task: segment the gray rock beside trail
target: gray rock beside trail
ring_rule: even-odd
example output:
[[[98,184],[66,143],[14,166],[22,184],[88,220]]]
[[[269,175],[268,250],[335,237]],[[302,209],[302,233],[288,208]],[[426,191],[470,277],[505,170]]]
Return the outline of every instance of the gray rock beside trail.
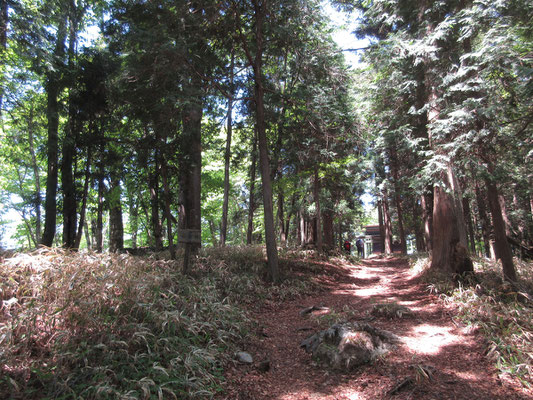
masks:
[[[346,371],[350,371],[355,369],[360,366],[370,362],[379,356],[384,354],[391,350],[399,342],[399,338],[395,335],[389,332],[375,328],[367,323],[348,323],[336,324],[327,329],[319,332],[309,337],[301,342],[300,347],[304,348],[308,353],[312,353],[314,359],[321,364],[325,365],[337,370]]]
[[[243,364],[251,364],[253,363],[253,359],[251,355],[248,353],[242,351],[235,353],[235,359],[239,362]]]

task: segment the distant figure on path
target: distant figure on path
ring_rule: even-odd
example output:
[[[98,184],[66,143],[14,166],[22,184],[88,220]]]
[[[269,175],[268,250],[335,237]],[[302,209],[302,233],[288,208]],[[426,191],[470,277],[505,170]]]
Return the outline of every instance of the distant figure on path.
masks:
[[[362,258],[364,258],[364,243],[363,239],[359,238],[356,242],[357,252],[358,250],[358,255]]]
[[[344,243],[344,249],[349,255],[351,252],[351,244],[349,240],[346,240]]]

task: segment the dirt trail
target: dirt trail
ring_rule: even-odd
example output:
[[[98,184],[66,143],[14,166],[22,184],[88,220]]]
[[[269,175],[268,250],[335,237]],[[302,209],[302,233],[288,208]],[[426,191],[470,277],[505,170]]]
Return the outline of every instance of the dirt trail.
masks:
[[[257,330],[259,336],[244,349],[252,354],[255,361],[253,366],[235,365],[228,369],[225,399],[243,400],[248,399],[296,400],[313,399],[337,400],[346,399],[526,399],[533,398],[531,392],[521,391],[513,382],[503,381],[499,378],[492,362],[485,357],[486,347],[480,334],[452,320],[453,310],[448,308],[435,296],[428,293],[425,286],[412,277],[406,262],[396,259],[364,260],[360,265],[334,265],[326,263],[321,264],[323,272],[317,277],[326,289],[314,296],[263,308],[252,315],[259,323]],[[327,326],[328,315],[345,312],[351,321],[372,319],[368,312],[374,303],[394,301],[411,309],[413,314],[404,318],[391,320],[384,317],[375,318],[369,322],[379,328],[388,330],[401,337],[402,343],[398,349],[381,360],[348,374],[327,371],[314,364],[309,355],[299,348],[300,342],[314,332]],[[315,311],[312,315],[300,316],[300,310],[315,305],[324,305],[330,309]],[[270,371],[260,372],[256,366],[264,359],[270,360]],[[406,383],[394,393],[389,392],[402,383]]]

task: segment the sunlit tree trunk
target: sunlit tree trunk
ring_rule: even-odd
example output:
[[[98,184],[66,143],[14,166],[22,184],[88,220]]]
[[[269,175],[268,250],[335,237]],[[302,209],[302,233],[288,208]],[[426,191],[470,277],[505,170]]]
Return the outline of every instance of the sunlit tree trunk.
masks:
[[[255,196],[256,167],[257,161],[257,131],[258,130],[254,129],[254,135],[252,149],[250,171],[250,187],[249,200],[248,213],[247,236],[247,244],[251,246],[253,239],[253,221],[254,213],[256,205]]]
[[[109,251],[114,252],[119,252],[123,250],[124,246],[123,238],[124,234],[122,212],[120,181],[117,176],[111,176],[111,183],[110,192],[112,193],[110,197],[111,201],[109,207]]]
[[[475,187],[475,192],[477,207],[478,212],[481,225],[484,253],[486,257],[491,257],[490,244],[490,225],[486,209],[486,203],[478,183],[476,180]]]

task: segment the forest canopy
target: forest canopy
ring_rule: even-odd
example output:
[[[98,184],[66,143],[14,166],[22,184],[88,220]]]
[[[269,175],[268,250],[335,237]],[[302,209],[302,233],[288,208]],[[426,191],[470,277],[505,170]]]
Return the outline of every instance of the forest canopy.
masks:
[[[311,246],[322,252],[340,248],[344,240],[364,235],[363,226],[371,222],[379,225],[380,239],[375,248],[389,253],[395,250],[406,253],[408,243],[432,254],[432,268],[460,274],[472,270],[472,256],[487,256],[501,260],[505,279],[517,281],[512,255],[533,256],[533,134],[532,30],[533,4],[524,0],[472,1],[338,1],[333,4],[359,21],[354,37],[369,38],[371,45],[361,51],[363,64],[353,70],[347,65],[341,48],[332,40],[332,28],[320,2],[303,0],[198,1],[84,0],[0,1],[0,91],[1,133],[0,196],[4,210],[16,210],[21,218],[16,237],[19,246],[33,248],[41,245],[116,252],[148,247],[156,251],[167,249],[172,259],[182,247],[195,252],[199,246],[266,244],[270,279],[279,280],[278,246]],[[365,214],[361,197],[366,191],[375,197],[376,220]],[[184,244],[185,234],[198,232],[201,240]]]

